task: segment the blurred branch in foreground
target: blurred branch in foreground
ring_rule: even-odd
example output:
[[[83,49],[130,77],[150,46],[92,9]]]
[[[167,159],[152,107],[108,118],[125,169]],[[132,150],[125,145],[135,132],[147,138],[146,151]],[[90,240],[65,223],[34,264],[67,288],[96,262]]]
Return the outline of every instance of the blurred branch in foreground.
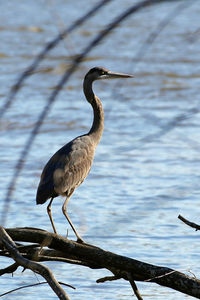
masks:
[[[9,93],[7,99],[5,103],[0,110],[0,119],[2,118],[4,114],[8,109],[10,107],[15,96],[22,86],[23,83],[27,77],[31,76],[39,64],[45,57],[47,53],[55,47],[56,47],[58,43],[64,39],[69,34],[74,30],[81,25],[91,17],[102,7],[107,4],[113,0],[102,0],[90,10],[85,14],[73,23],[70,27],[65,29],[60,33],[52,41],[47,44],[44,48],[37,56],[33,62],[20,76],[16,83],[14,84]]]
[[[64,74],[60,81],[59,81],[57,86],[48,99],[46,104],[43,110],[39,116],[37,121],[27,140],[14,169],[13,175],[11,179],[7,189],[7,193],[5,197],[2,211],[1,222],[2,225],[5,225],[6,220],[9,209],[11,198],[16,187],[17,180],[23,167],[27,157],[35,138],[38,133],[41,126],[43,122],[50,110],[52,105],[56,99],[59,92],[66,83],[77,68],[78,66],[93,48],[97,46],[109,33],[123,21],[133,14],[146,7],[150,5],[156,4],[164,2],[169,2],[172,0],[144,0],[132,6],[126,10],[116,18],[110,24],[106,26],[104,30],[93,39],[86,47],[81,54],[76,57],[72,62],[71,67]]]

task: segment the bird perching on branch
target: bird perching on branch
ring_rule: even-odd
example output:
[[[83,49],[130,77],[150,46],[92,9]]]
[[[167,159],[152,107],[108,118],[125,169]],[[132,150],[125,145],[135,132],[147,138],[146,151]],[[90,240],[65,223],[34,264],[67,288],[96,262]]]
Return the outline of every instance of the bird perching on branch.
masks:
[[[56,152],[50,159],[43,170],[37,192],[36,200],[37,204],[43,204],[49,199],[51,199],[47,207],[47,211],[54,231],[56,234],[56,230],[51,213],[51,205],[54,198],[60,195],[66,197],[65,201],[62,207],[63,212],[75,234],[78,242],[83,242],[83,240],[78,233],[72,223],[67,213],[67,204],[74,190],[82,183],[89,173],[93,160],[96,148],[102,136],[104,125],[104,113],[101,101],[94,93],[92,87],[92,83],[96,80],[104,79],[127,78],[134,77],[131,75],[112,72],[104,68],[96,67],[90,70],[86,75],[84,79],[83,86],[84,93],[87,100],[91,105],[93,109],[93,123],[89,132],[74,139]]]

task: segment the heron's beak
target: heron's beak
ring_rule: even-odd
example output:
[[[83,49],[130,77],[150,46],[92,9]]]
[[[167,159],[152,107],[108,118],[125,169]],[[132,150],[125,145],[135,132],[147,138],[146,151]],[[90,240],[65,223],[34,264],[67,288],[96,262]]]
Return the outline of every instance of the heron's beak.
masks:
[[[108,71],[107,75],[106,73],[108,79],[111,78],[109,79],[120,78],[133,78],[134,76],[129,74],[121,73],[119,73]]]

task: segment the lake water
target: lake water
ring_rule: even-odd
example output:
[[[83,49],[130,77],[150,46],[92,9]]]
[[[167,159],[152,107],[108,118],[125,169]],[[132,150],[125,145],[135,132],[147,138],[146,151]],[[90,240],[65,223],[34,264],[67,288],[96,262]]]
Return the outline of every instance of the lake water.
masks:
[[[130,73],[135,75],[134,79],[96,82],[94,86],[95,92],[102,100],[105,112],[105,130],[97,150],[91,171],[87,179],[74,193],[69,203],[69,213],[77,230],[87,242],[122,255],[153,264],[170,267],[191,275],[190,270],[199,279],[199,234],[182,223],[176,218],[180,214],[194,222],[200,223],[200,119],[199,108],[200,60],[199,45],[200,41],[199,26],[200,5],[198,1],[194,1],[184,9],[179,2],[174,1],[147,8],[130,17],[118,27],[92,51],[63,88],[41,128],[35,140],[19,178],[11,201],[6,227],[38,227],[52,231],[46,211],[46,205],[35,206],[35,196],[42,168],[53,153],[73,138],[88,131],[92,121],[92,110],[84,98],[82,90],[82,80],[89,68],[96,66],[103,66],[114,71]],[[114,18],[135,2],[130,0],[112,1],[57,46],[40,65],[37,72],[26,81],[23,88],[17,95],[14,102],[1,121],[0,174],[1,208],[18,158],[47,100],[66,69],[70,65],[73,55],[79,54],[94,37]],[[6,101],[6,97],[19,76],[31,63],[47,42],[51,40],[61,31],[88,10],[98,1],[78,0],[74,6],[74,0],[44,1],[11,0],[0,4],[0,83],[1,87],[0,98],[1,106]],[[96,285],[95,280],[110,274],[104,270],[91,270],[86,268],[58,263],[48,263],[58,280],[68,283],[76,287],[75,291],[65,288],[71,299],[77,300],[81,298],[118,300],[133,299],[133,293],[128,283],[123,280]],[[144,299],[189,299],[190,297],[152,283],[137,283]],[[19,286],[36,283],[41,280],[31,272],[18,270],[13,277],[5,274],[1,279],[1,293]],[[29,288],[4,297],[6,299],[57,299],[49,287],[43,285],[36,288]],[[75,238],[64,217],[61,209],[64,198],[59,197],[54,200],[52,207],[55,224],[59,233],[64,235],[69,228],[69,238]],[[145,45],[146,51],[143,56],[138,54],[149,35],[157,29],[160,23],[170,16],[171,20],[151,45]],[[9,263],[1,259],[1,268]],[[175,17],[174,12],[179,4],[179,11]]]

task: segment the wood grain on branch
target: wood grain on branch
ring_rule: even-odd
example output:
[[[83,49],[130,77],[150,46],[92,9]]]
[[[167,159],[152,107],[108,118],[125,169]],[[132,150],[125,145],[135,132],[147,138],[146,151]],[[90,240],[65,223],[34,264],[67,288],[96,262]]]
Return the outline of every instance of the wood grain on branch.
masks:
[[[200,298],[200,281],[197,279],[186,275],[178,271],[165,267],[157,266],[116,254],[88,244],[81,244],[67,239],[61,236],[38,229],[28,228],[10,228],[5,230],[11,237],[15,241],[35,243],[40,245],[46,248],[23,248],[23,256],[32,257],[32,260],[41,261],[52,259],[59,260],[64,262],[80,264],[92,268],[104,268],[109,270],[118,278],[122,278],[129,281],[131,277],[132,281],[135,281],[153,282],[163,286],[169,287],[185,294],[198,298]]]

